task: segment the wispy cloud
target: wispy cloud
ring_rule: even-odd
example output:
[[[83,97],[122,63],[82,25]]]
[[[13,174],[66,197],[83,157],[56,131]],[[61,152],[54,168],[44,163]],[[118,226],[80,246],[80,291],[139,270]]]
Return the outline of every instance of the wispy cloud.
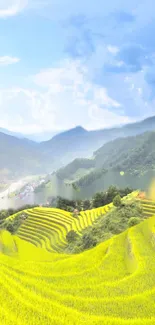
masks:
[[[119,52],[119,48],[115,46],[109,45],[108,44],[107,48],[109,52],[115,55],[116,54]]]
[[[131,119],[123,114],[121,104],[113,98],[110,97],[107,90],[103,87],[98,86],[92,83],[87,73],[87,68],[79,61],[69,60],[65,60],[59,63],[58,67],[47,69],[41,71],[33,77],[34,83],[34,88],[32,89],[15,88],[11,89],[0,89],[0,114],[2,114],[3,127],[7,127],[7,123],[11,124],[13,114],[14,120],[13,126],[16,131],[27,133],[45,131],[55,129],[59,130],[64,129],[68,129],[77,125],[82,125],[89,129],[103,128],[109,126],[127,122]]]
[[[20,59],[16,57],[6,56],[1,56],[0,59],[0,66],[5,66],[17,63],[21,60]]]
[[[5,18],[17,15],[19,13],[28,5],[28,0],[1,0],[0,3],[0,18]]]
[[[154,67],[155,59],[155,48],[154,37],[155,29],[153,0],[150,0],[150,6],[146,0],[141,4],[139,0],[124,2],[120,0],[110,0],[103,4],[103,0],[81,0],[77,1],[69,0],[9,0],[0,0],[0,18],[16,15],[26,9],[31,10],[31,16],[25,15],[23,20],[17,19],[15,25],[15,44],[24,64],[20,64],[18,68],[23,68],[18,74],[17,79],[19,88],[10,89],[10,77],[6,91],[0,88],[0,113],[4,128],[8,123],[17,131],[29,132],[45,130],[70,128],[80,124],[89,129],[102,128],[131,121],[136,118],[141,118],[145,115],[151,115],[155,105],[155,71]],[[19,62],[19,58],[8,56],[0,57],[0,67]],[[6,38],[10,37],[8,44],[4,44],[10,51],[2,53],[12,53],[12,21],[11,25],[6,28]],[[32,28],[28,28],[24,24],[31,21],[33,26],[33,13],[37,25],[35,31],[31,33]],[[25,52],[21,47],[22,31],[25,30],[24,46]],[[30,74],[37,73],[31,78],[24,78],[28,70]],[[39,38],[42,32],[44,42]],[[7,43],[4,34],[1,38]],[[52,35],[57,36],[55,40]],[[150,101],[150,90],[152,97]],[[17,32],[17,25],[20,32]],[[42,48],[47,49],[42,52]],[[46,68],[41,70],[41,66]],[[3,79],[1,83],[4,86]]]

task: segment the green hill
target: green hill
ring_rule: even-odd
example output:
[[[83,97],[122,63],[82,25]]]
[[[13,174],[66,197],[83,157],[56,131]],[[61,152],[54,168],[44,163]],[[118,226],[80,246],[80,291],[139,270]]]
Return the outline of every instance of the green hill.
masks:
[[[104,166],[106,168],[113,168],[121,170],[128,171],[138,170],[138,171],[150,169],[155,168],[155,132],[146,132],[146,133],[134,137],[130,137],[118,139],[115,140],[106,144],[94,153],[96,163],[96,167]]]
[[[122,138],[114,140],[103,145],[101,148],[94,152],[93,159],[77,159],[75,160],[64,168],[62,168],[57,172],[57,176],[64,180],[70,180],[75,181],[77,186],[84,188],[93,185],[96,191],[101,190],[95,183],[97,180],[102,178],[104,184],[104,175],[110,175],[112,183],[115,179],[115,185],[120,186],[118,176],[120,180],[120,172],[122,171],[129,175],[128,179],[131,175],[140,177],[151,171],[155,172],[155,132],[146,132],[146,133],[132,137]],[[125,184],[137,188],[137,180],[135,177],[135,183],[133,178],[132,184]],[[83,170],[83,175],[77,178],[76,175],[81,167]]]
[[[78,324],[99,325],[151,325],[155,323],[154,307],[155,259],[155,217],[150,218],[101,244],[94,248],[80,254],[70,255],[55,252],[50,243],[60,247],[63,243],[63,234],[69,229],[72,222],[70,215],[60,211],[48,213],[49,209],[40,209],[31,214],[31,210],[28,218],[22,223],[26,225],[27,233],[22,240],[19,233],[13,236],[4,230],[0,232],[0,282],[1,286],[0,295],[0,324],[5,325],[20,324],[27,325],[74,325]],[[80,229],[86,226],[84,219],[92,223],[91,216],[87,213],[76,226]]]

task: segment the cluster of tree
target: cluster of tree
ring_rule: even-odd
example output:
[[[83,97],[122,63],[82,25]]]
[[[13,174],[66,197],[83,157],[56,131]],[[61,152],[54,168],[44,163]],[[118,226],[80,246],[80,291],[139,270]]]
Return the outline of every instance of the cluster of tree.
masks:
[[[2,223],[1,228],[4,229],[8,230],[10,233],[15,234],[18,229],[23,222],[28,216],[26,212],[19,212],[18,215],[17,213],[13,219],[7,219]]]
[[[71,200],[60,197],[57,198],[56,208],[57,206],[57,208],[72,212],[74,209],[78,209],[80,211],[85,210],[83,211],[87,210],[103,206],[112,202],[114,198],[116,195],[120,195],[120,197],[124,197],[125,196],[133,191],[134,190],[128,187],[127,187],[123,189],[120,189],[115,186],[110,186],[107,191],[101,192],[97,192],[90,201],[89,199],[83,200]]]
[[[23,210],[33,208],[39,206],[37,205],[32,205],[26,204],[28,205],[25,205],[17,209],[14,209],[12,208],[0,210],[0,220],[3,220],[10,216]]]
[[[137,224],[145,219],[142,208],[140,204],[136,202],[124,203],[121,202],[121,198],[118,194],[114,199],[114,203],[115,207],[108,213],[104,216],[99,218],[94,224],[83,231],[82,236],[79,236],[76,232],[72,230],[67,234],[66,238],[68,242],[68,247],[64,250],[68,253],[78,253],[91,248],[102,242],[109,239],[113,236],[119,234],[124,231],[128,228]]]
[[[71,200],[60,197],[57,198],[57,202],[56,206],[57,208],[71,212],[75,211],[73,210],[75,209],[79,209],[77,210],[81,211],[81,208],[82,200]]]
[[[96,193],[93,197],[93,208],[96,208],[108,204],[113,201],[114,198],[118,195],[120,195],[121,198],[127,195],[133,191],[134,190],[128,187],[127,187],[123,189],[119,189],[118,187],[114,186],[110,186],[107,191],[101,192]]]
[[[27,205],[29,204],[26,205],[21,207],[17,209],[10,208],[5,210],[1,210],[0,213],[0,226],[1,228],[4,223],[5,219],[6,219],[10,216],[14,214],[18,214],[17,213],[27,209],[33,208],[39,206],[37,205]]]

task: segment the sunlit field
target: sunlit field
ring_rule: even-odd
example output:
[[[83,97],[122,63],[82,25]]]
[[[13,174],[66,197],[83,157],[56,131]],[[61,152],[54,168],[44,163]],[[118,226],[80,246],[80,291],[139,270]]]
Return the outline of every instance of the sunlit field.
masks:
[[[155,324],[155,236],[155,207],[154,202],[143,200],[143,208],[148,218],[143,222],[112,238],[92,249],[76,255],[67,255],[62,252],[67,244],[65,235],[72,229],[79,233],[112,208],[112,204],[94,210],[82,212],[79,218],[73,218],[71,214],[62,210],[46,208],[36,208],[27,210],[28,217],[18,230],[15,236],[4,230],[0,234],[0,282],[1,286],[0,295],[0,324],[5,325],[69,325],[92,325]],[[136,196],[135,192],[129,195],[126,199]]]

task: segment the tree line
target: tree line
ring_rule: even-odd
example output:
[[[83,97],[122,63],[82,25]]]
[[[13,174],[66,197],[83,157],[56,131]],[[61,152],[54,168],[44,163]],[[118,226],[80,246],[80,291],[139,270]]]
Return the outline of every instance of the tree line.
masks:
[[[99,207],[103,206],[112,202],[115,196],[120,195],[121,198],[127,195],[133,191],[133,189],[128,187],[121,189],[117,187],[112,185],[106,190],[108,191],[97,192],[91,199],[79,200],[72,200],[66,199],[62,197],[57,197],[56,207],[60,209],[67,210],[65,211],[73,212],[74,209],[78,209],[80,211],[79,212],[83,210],[83,211]]]
[[[120,189],[115,186],[110,186],[107,191],[102,192],[98,192],[91,198],[93,199],[77,200],[71,200],[60,197],[53,197],[49,202],[48,207],[54,207],[68,211],[73,213],[73,216],[77,217],[79,212],[82,211],[88,210],[102,206],[108,204],[113,201],[114,198],[116,198],[116,205],[118,204],[119,205],[120,200],[118,196],[122,197],[125,196],[133,191],[134,190],[128,187],[127,187],[123,189]],[[16,209],[12,209],[12,208],[5,210],[1,210],[0,213],[0,229],[4,228],[11,232],[11,233],[15,233],[21,224],[27,216],[25,210],[36,207],[38,207],[38,205],[26,205]],[[9,217],[14,214],[16,214],[15,218],[12,219],[14,220],[6,219]],[[46,205],[42,205],[45,206],[46,208]]]

